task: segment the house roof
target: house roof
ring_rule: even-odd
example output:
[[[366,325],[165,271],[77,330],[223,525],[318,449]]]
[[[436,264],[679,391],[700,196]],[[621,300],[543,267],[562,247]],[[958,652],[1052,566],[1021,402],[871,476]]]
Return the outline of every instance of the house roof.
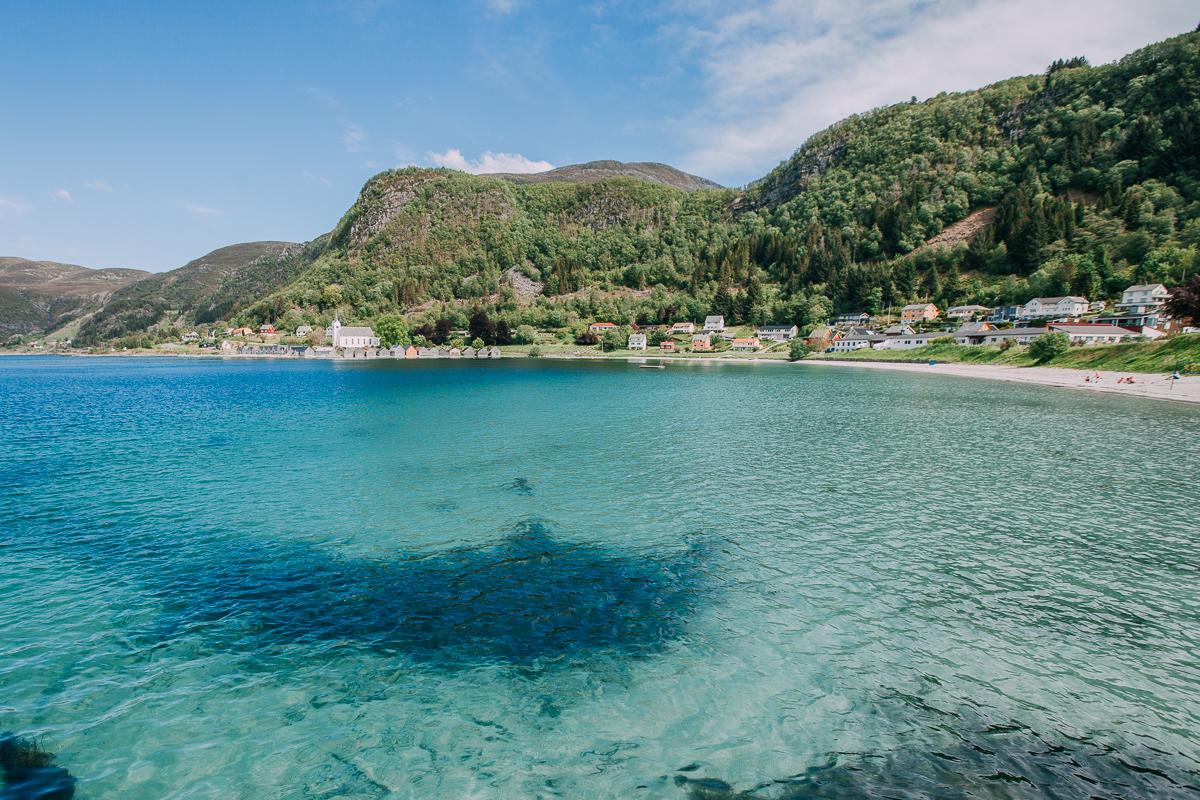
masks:
[[[754,337],[737,337],[732,340],[733,344],[747,344],[758,343],[758,339]]]
[[[1133,285],[1127,288],[1124,292],[1139,291],[1152,291],[1156,289],[1161,289],[1165,291],[1166,287],[1160,283],[1153,284],[1143,284]]]
[[[960,306],[954,306],[948,309],[948,312],[965,311],[988,311],[992,309],[979,305],[962,305]]]
[[[373,338],[375,334],[370,327],[354,326],[344,326],[340,328],[340,335],[345,336],[368,337]]]
[[[1129,335],[1135,333],[1134,332],[1122,327],[1107,324],[1085,323],[1077,323],[1073,324],[1051,324],[1049,327],[1057,331],[1080,334],[1121,335]]]
[[[1028,302],[1036,301],[1043,304],[1056,304],[1064,300],[1068,300],[1080,303],[1085,303],[1087,302],[1086,298],[1075,296],[1065,296],[1061,297],[1044,297],[1034,298]]]
[[[989,336],[1022,336],[1039,335],[1046,332],[1046,328],[1036,327],[1022,327],[990,331],[986,331],[984,335]]]
[[[760,331],[777,332],[781,332],[790,331],[797,328],[795,325],[759,325],[756,329]]]
[[[932,306],[935,304],[929,303],[918,303],[914,304],[910,304],[903,307],[902,311],[921,310]]]
[[[610,322],[594,322],[588,327],[603,327],[607,328],[610,327],[619,327],[615,324]]]
[[[705,317],[705,322],[706,324],[710,322],[724,322],[724,317],[721,315],[710,315]]]

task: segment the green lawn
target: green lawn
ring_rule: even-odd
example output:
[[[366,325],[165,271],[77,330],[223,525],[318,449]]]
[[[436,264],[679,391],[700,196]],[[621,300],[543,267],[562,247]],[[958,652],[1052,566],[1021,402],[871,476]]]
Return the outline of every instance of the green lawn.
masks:
[[[923,363],[932,360],[961,363],[996,364],[1018,366],[1050,366],[1083,369],[1154,373],[1167,373],[1173,371],[1200,371],[1200,334],[1188,334],[1163,339],[1153,342],[1134,342],[1123,344],[1074,347],[1062,355],[1045,362],[1036,362],[1029,354],[1027,347],[1013,347],[1006,351],[994,346],[969,346],[947,343],[931,344],[924,347],[902,350],[863,350],[846,353],[822,353],[809,356],[811,360],[888,361]],[[1195,369],[1187,370],[1190,364]]]

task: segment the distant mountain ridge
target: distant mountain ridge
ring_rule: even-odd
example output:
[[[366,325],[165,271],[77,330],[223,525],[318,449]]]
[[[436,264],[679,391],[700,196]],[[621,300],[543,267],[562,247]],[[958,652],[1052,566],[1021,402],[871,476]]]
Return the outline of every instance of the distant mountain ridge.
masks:
[[[16,257],[0,257],[0,340],[16,334],[26,334],[36,331],[49,331],[100,307],[110,294],[151,274],[141,270],[117,268],[93,269],[66,263],[32,260]]]
[[[523,184],[553,182],[586,183],[616,177],[630,177],[687,191],[702,189],[721,189],[721,185],[705,178],[690,174],[665,164],[654,162],[622,162],[614,160],[599,160],[564,166],[538,173],[491,173],[483,175]]]
[[[233,308],[238,298],[251,299],[273,288],[278,280],[284,280],[287,275],[275,277],[274,269],[289,250],[300,248],[293,243],[277,241],[261,241],[221,247],[172,271],[151,274],[114,292],[105,304],[82,325],[76,340],[83,342],[94,342],[146,329],[152,325],[173,324],[178,318],[190,322],[214,320]],[[268,280],[260,280],[253,275],[257,267],[272,277]]]

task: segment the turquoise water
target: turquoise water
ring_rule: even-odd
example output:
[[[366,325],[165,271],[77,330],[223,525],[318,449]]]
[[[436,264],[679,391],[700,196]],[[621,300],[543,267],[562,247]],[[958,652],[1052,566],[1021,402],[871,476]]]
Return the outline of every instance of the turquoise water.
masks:
[[[664,371],[601,363],[298,363],[189,360],[3,358],[0,370],[0,730],[37,740],[78,781],[77,798],[568,797],[572,798],[1023,797],[1193,797],[1200,793],[1200,410],[1165,403],[968,379],[785,365],[672,365]]]

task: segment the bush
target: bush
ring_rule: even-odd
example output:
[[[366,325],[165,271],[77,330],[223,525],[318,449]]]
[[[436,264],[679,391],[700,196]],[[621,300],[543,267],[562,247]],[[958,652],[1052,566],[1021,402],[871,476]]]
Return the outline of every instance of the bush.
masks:
[[[528,349],[528,356],[532,358],[537,358],[541,356],[542,352],[540,347],[536,345],[533,346]]]
[[[532,344],[536,338],[536,329],[530,325],[525,324],[517,326],[514,336],[514,342],[517,344]]]
[[[584,331],[575,338],[575,344],[580,345],[596,345],[599,341],[599,337],[594,332],[588,331]]]
[[[1037,361],[1042,362],[1048,361],[1066,352],[1070,346],[1069,337],[1065,334],[1057,332],[1052,332],[1041,335],[1030,344],[1030,353]]]
[[[800,360],[812,352],[802,339],[793,339],[789,345],[788,358],[791,362]]]

